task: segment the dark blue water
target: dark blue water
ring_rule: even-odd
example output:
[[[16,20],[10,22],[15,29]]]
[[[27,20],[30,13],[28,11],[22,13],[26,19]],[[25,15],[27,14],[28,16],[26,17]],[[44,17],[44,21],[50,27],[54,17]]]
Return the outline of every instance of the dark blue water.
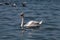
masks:
[[[8,2],[13,4],[14,3],[18,4],[15,6],[17,7],[13,7],[10,5],[0,5],[0,40],[60,40],[60,0],[2,0],[4,1],[0,0],[1,3]],[[21,21],[20,17],[20,13],[23,11],[25,15],[25,22],[28,22],[30,20],[35,20],[40,21],[38,20],[43,20],[43,24],[38,28],[32,29],[28,29],[22,30],[20,26]],[[26,7],[22,7],[21,3],[23,2],[27,2],[26,5]]]

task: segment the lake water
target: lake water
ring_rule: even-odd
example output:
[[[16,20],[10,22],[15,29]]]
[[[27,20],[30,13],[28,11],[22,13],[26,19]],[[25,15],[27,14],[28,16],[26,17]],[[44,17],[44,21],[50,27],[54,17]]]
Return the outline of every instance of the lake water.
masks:
[[[17,4],[16,7],[12,7],[11,5],[0,5],[0,40],[60,40],[60,0],[3,0],[5,1],[0,0],[1,3],[6,2],[8,2],[12,4],[15,3]],[[43,20],[43,24],[38,28],[34,28],[33,30],[33,28],[29,29],[26,29],[22,30],[20,26],[21,21],[20,14],[22,11],[24,12],[25,16],[25,22],[27,22],[31,20],[35,20],[38,21]],[[27,2],[26,5],[26,7],[22,7],[21,3],[23,2]]]

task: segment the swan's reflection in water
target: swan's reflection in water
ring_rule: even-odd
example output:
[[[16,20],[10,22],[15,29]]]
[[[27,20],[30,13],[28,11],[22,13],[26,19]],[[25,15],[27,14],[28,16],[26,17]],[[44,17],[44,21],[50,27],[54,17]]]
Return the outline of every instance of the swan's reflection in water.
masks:
[[[38,31],[38,30],[34,28],[35,29],[30,28],[32,29],[22,29],[20,33],[20,36],[21,40],[30,40],[30,38],[34,38],[31,36],[34,35],[34,32]],[[38,29],[39,29],[39,28],[38,27]]]
[[[24,40],[25,38],[25,30],[23,30],[25,29],[21,30],[20,35],[20,40]]]

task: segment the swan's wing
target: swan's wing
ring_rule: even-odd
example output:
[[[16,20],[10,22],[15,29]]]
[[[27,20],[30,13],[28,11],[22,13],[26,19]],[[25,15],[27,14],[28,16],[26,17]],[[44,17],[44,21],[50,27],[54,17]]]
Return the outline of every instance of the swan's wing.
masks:
[[[30,21],[28,22],[23,26],[30,26],[31,25],[33,21]]]
[[[42,25],[42,21],[38,22],[39,21],[29,21],[28,23],[23,26],[27,28],[33,27],[40,26],[41,23]]]
[[[23,26],[34,26],[39,24],[39,22],[35,21],[30,21]]]

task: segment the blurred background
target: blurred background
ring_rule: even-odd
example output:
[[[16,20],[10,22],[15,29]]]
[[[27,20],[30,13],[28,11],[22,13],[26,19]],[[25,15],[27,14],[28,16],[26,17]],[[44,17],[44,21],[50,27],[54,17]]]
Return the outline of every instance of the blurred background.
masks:
[[[60,0],[0,0],[0,40],[60,40]],[[31,20],[37,20],[38,21],[43,20],[43,24],[38,28],[32,29],[28,29],[22,30],[20,26],[21,21],[20,14],[22,12],[24,12],[25,16],[25,22],[27,22]]]

